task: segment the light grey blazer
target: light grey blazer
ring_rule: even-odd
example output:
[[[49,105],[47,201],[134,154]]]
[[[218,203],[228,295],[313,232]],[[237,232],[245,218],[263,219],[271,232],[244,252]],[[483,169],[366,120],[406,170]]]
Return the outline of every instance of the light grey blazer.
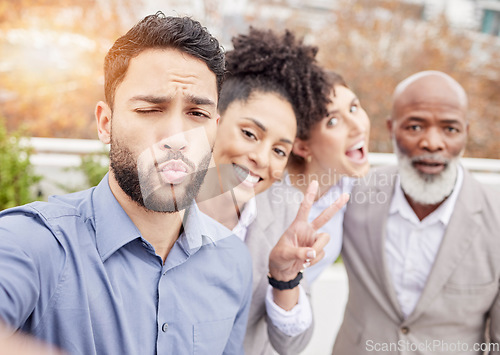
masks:
[[[460,193],[435,261],[421,296],[412,314],[404,320],[385,261],[384,244],[386,222],[394,188],[395,169],[381,169],[370,174],[364,181],[369,183],[354,188],[344,219],[344,242],[342,254],[349,278],[349,295],[343,322],[337,336],[333,351],[334,355],[381,354],[483,354],[474,350],[474,343],[484,343],[486,337],[495,342],[500,342],[500,191],[480,185],[466,170]],[[463,346],[454,351],[444,352],[454,346]],[[459,351],[467,347],[469,351]],[[499,350],[490,354],[500,354]]]
[[[277,183],[256,198],[257,208],[257,217],[248,229],[245,242],[251,254],[253,267],[253,293],[244,345],[245,354],[249,355],[280,354],[297,354],[304,349],[312,336],[313,326],[298,336],[290,337],[284,334],[275,327],[267,317],[265,305],[265,298],[268,285],[267,275],[270,252],[289,225],[295,219],[300,203],[297,199],[284,199],[284,189],[292,188],[283,183]],[[304,280],[300,283],[304,285]]]

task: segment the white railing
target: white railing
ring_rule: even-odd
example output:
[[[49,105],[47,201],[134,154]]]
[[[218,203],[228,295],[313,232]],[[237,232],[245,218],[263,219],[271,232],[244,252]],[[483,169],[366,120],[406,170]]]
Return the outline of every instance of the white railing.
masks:
[[[85,186],[85,180],[83,174],[76,169],[81,163],[81,156],[88,154],[100,153],[110,148],[97,140],[49,138],[31,138],[23,140],[23,144],[30,145],[34,150],[31,160],[35,168],[36,173],[43,176],[43,180],[40,184],[41,193],[46,196],[53,194],[64,193],[68,190],[75,190]],[[486,184],[495,185],[500,187],[500,160],[496,159],[463,158],[463,165],[468,169],[473,172],[477,179]],[[396,158],[394,154],[381,153],[369,153],[369,159],[372,166],[394,165],[396,162]]]

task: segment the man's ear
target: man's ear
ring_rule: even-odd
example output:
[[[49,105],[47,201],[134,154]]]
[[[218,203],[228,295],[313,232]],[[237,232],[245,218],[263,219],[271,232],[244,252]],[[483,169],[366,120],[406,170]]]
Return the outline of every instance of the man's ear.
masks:
[[[388,130],[392,137],[392,130],[393,126],[392,117],[390,116],[389,115],[386,119],[386,126]]]
[[[96,120],[98,133],[98,136],[101,142],[105,144],[109,144],[111,140],[111,122],[112,112],[108,104],[102,101],[99,101],[96,106],[95,113]]]
[[[307,141],[305,141],[299,138],[296,138],[293,143],[292,152],[296,155],[301,157],[305,159],[311,154],[309,146]]]

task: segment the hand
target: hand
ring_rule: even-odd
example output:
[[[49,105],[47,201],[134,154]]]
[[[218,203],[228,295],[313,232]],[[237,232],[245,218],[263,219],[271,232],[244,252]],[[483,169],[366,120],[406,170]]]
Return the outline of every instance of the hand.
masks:
[[[0,355],[9,355],[13,354],[20,355],[64,355],[64,353],[56,348],[43,343],[42,341],[36,339],[30,335],[19,332],[12,333],[14,332],[3,324],[0,319]]]
[[[318,181],[312,181],[308,188],[295,219],[272,250],[269,259],[269,270],[272,277],[280,281],[288,281],[294,279],[301,270],[320,261],[324,256],[324,247],[328,242],[330,238],[327,233],[317,233],[317,230],[327,222],[346,204],[349,199],[349,195],[345,193],[340,196],[336,201],[322,212],[315,220],[310,223],[308,221],[308,216],[318,190]]]

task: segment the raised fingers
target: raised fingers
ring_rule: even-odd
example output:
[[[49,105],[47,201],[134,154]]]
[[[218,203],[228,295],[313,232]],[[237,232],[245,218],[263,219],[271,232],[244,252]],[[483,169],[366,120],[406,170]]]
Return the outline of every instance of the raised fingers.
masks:
[[[312,227],[316,230],[322,227],[326,223],[348,202],[349,198],[349,194],[343,193],[333,204],[328,207],[311,223]]]
[[[297,214],[296,219],[297,220],[307,221],[310,210],[313,203],[318,190],[318,182],[314,179],[309,185],[303,200],[301,204]]]
[[[325,255],[324,248],[328,243],[330,239],[330,236],[326,233],[318,233],[314,235],[316,239],[312,247],[316,252],[316,254],[315,258],[310,260],[309,262],[309,266],[311,266],[315,264],[321,260],[324,256]]]

